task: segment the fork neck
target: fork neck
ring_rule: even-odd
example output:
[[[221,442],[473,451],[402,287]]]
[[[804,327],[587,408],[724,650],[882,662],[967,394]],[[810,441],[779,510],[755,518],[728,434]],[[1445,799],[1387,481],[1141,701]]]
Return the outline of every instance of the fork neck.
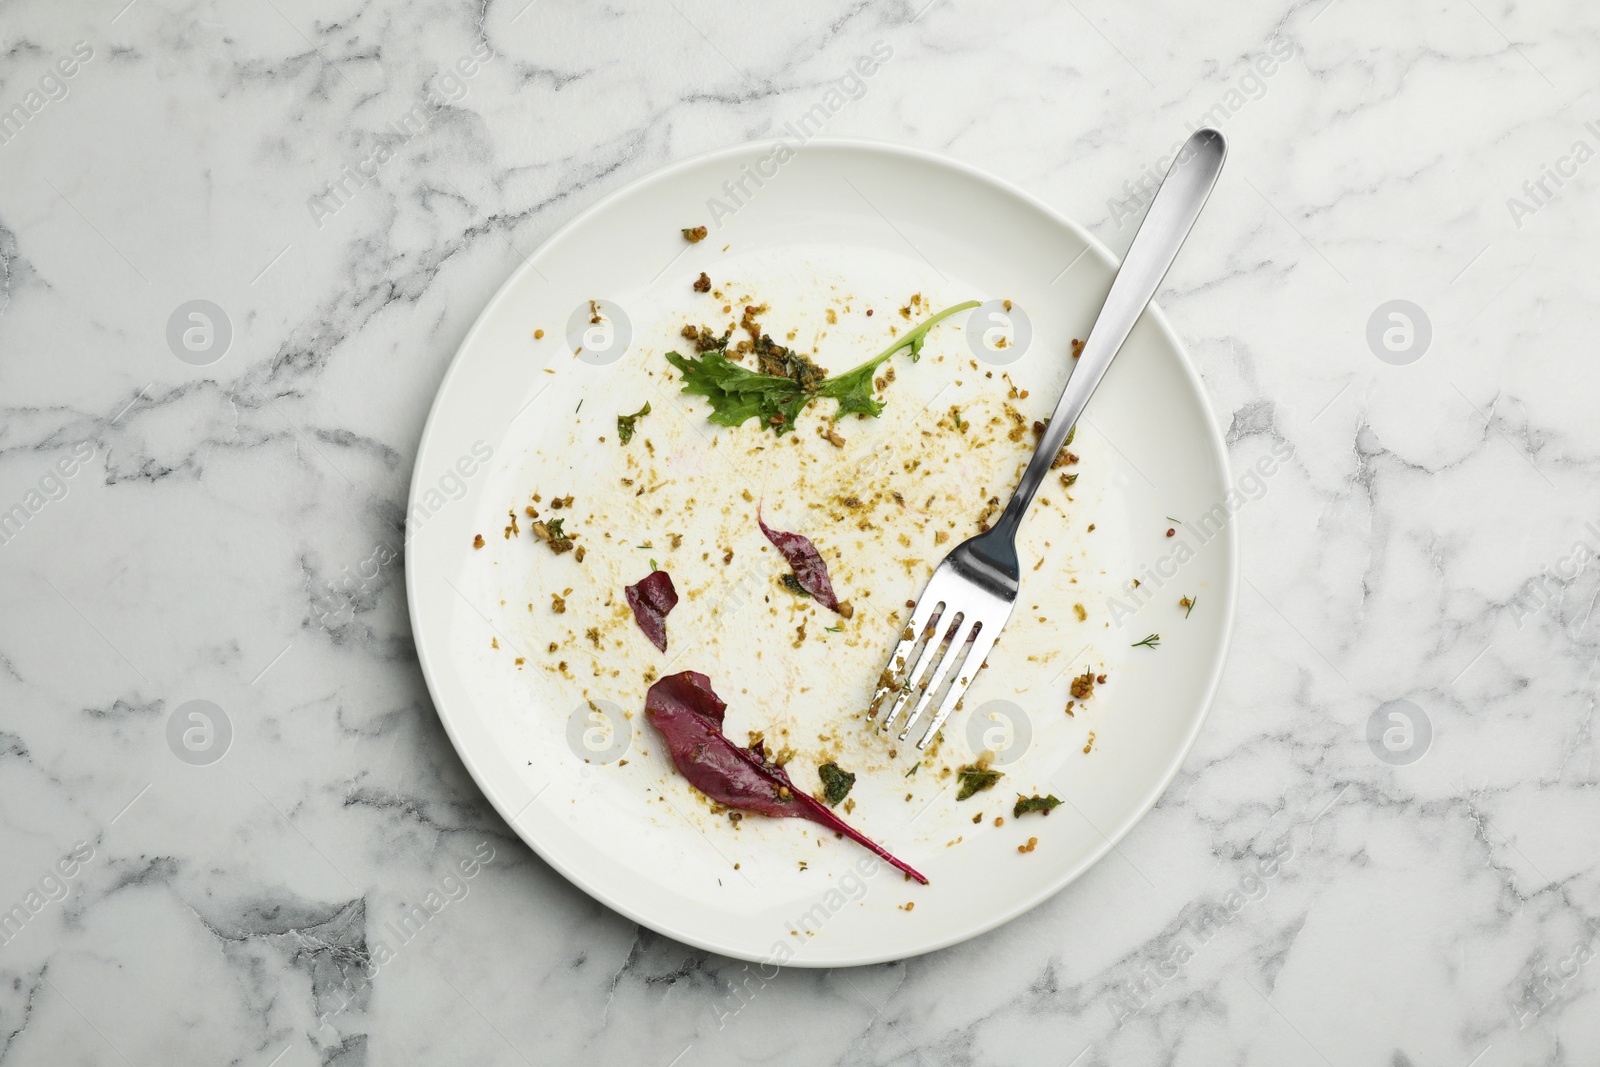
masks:
[[[1014,544],[1021,522],[1061,446],[1059,440],[1053,447],[1045,448],[1049,444],[1050,428],[1046,429],[1046,437],[1030,460],[1029,464],[1000,517],[985,535]],[[1065,438],[1066,431],[1062,430],[1057,436],[1062,442]]]
[[[1063,393],[1013,496],[990,534],[1013,541],[1022,519],[1066,439],[1115,356],[1156,291],[1215,184],[1226,153],[1225,140],[1216,130],[1200,129],[1189,138],[1168,171],[1134,237],[1066,383]]]

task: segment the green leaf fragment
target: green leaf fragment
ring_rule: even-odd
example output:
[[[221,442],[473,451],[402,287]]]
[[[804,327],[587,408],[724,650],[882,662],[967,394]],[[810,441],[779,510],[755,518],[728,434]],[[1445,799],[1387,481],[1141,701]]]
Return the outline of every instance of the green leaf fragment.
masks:
[[[1013,812],[1013,817],[1018,818],[1027,813],[1038,812],[1047,815],[1062,802],[1053,795],[1042,797],[1036,794],[1030,797],[1024,797],[1019,794]]]
[[[796,378],[749,370],[725,358],[726,337],[707,348],[704,334],[699,344],[703,353],[694,357],[668,351],[665,358],[682,373],[683,393],[706,397],[713,407],[708,419],[718,425],[737,427],[753,418],[779,436],[792,432],[800,413],[817,397],[837,400],[836,419],[851,414],[879,417],[885,405],[873,395],[875,370],[895,353],[908,348],[914,360],[918,359],[930,328],[950,315],[979,306],[979,301],[968,301],[938,312],[898,338],[873,358],[843,374],[817,381],[810,361],[783,350],[787,357],[759,360],[763,366],[785,365]]]
[[[818,771],[824,787],[824,799],[830,808],[836,806],[850,793],[857,775],[843,770],[836,763],[830,762],[819,766]]]
[[[622,445],[627,445],[635,434],[636,421],[651,413],[650,403],[646,402],[640,410],[630,415],[617,415],[617,423],[618,435]]]
[[[708,420],[719,425],[736,427],[755,417],[779,436],[791,431],[800,412],[811,399],[794,380],[754,372],[730,362],[721,351],[714,350],[697,357],[686,357],[674,352],[667,352],[665,358],[683,374],[683,393],[707,397],[713,408]]]
[[[956,798],[958,802],[968,799],[977,793],[992,788],[1003,776],[1002,772],[974,765],[958,768],[958,779],[960,787]]]

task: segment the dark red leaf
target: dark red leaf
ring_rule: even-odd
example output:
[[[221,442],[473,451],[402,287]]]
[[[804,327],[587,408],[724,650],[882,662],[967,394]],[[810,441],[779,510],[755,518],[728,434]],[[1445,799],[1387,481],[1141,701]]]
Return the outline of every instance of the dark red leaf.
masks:
[[[634,585],[625,587],[625,595],[639,627],[660,651],[665,652],[667,647],[665,619],[678,602],[678,597],[669,574],[664,570],[656,570]]]
[[[840,604],[832,588],[826,564],[812,542],[803,535],[773,530],[763,522],[758,508],[758,523],[763,533],[790,565],[801,587],[826,608],[840,613]]]
[[[694,787],[718,804],[775,817],[802,817],[847,836],[924,885],[928,879],[847,824],[815,798],[795,787],[782,767],[767,762],[760,744],[750,749],[739,748],[722,734],[725,704],[711,688],[708,676],[689,670],[660,679],[647,691],[646,717],[665,739],[673,764]]]

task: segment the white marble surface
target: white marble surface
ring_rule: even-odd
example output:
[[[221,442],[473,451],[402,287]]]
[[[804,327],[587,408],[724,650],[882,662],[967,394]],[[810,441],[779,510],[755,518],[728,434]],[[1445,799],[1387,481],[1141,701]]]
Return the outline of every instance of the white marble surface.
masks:
[[[1600,12],[1578,0],[1272,4],[792,3],[307,0],[15,0],[0,7],[0,109],[20,104],[0,149],[0,508],[24,507],[0,551],[0,906],[15,914],[0,946],[0,1064],[360,1064],[372,1063],[1435,1064],[1594,1063],[1600,1054],[1595,686],[1600,490],[1594,337],[1600,131]],[[1201,369],[1239,471],[1279,439],[1297,456],[1242,513],[1244,586],[1233,654],[1212,718],[1178,781],[1118,852],[1049,903],[988,937],[894,966],[770,975],[634,928],[548,870],[490,811],[445,740],[414,660],[398,560],[389,560],[424,414],[452,352],[488,297],[526,253],[588,203],[671,160],[776,131],[880,40],[894,55],[826,129],[927,147],[993,169],[1125,248],[1133,209],[1109,202],[1208,111],[1233,142],[1228,170],[1160,299]],[[1366,342],[1368,316],[1389,299],[1413,300],[1432,320],[1432,347],[1409,366],[1380,362]],[[201,297],[225,309],[232,349],[211,367],[181,363],[165,341],[173,309]],[[168,720],[195,698],[222,706],[235,731],[225,760],[193,767],[168,748]],[[1413,701],[1432,725],[1431,749],[1410,766],[1380,761],[1366,740],[1369,717],[1392,700]],[[392,157],[335,212],[310,210],[310,198],[383,144]],[[398,938],[389,923],[433,891],[443,903],[426,927]],[[493,53],[469,78],[439,80],[459,58]],[[359,976],[380,939],[395,951],[368,983]],[[427,120],[410,136],[390,130],[419,104]],[[40,83],[78,45],[73,77]]]

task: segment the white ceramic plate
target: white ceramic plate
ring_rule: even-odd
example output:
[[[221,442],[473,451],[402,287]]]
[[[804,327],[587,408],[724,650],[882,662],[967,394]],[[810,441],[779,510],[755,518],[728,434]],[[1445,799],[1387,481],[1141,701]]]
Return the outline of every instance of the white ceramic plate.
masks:
[[[919,152],[873,144],[813,141],[796,152],[757,143],[665,168],[596,204],[549,240],[488,304],[447,372],[421,442],[410,500],[406,581],[418,653],[436,706],[458,752],[496,809],[550,865],[608,906],[672,938],[742,959],[805,966],[861,965],[924,953],[990,930],[1056,893],[1107,852],[1159,798],[1197,735],[1219,679],[1236,603],[1236,493],[1199,381],[1171,330],[1154,308],[1138,324],[1079,425],[1071,495],[1053,478],[1023,529],[1023,598],[988,666],[927,760],[866,730],[860,716],[904,609],[944,550],[976,529],[987,496],[1004,500],[1034,439],[1009,427],[1047,414],[1114,273],[1114,259],[1087,234],[1020,190],[970,168]],[[818,435],[832,402],[818,403],[781,442],[754,424],[715,428],[702,398],[682,396],[665,356],[685,321],[725,327],[753,299],[769,332],[838,373],[935,308],[967,299],[1011,301],[1011,312],[962,314],[935,328],[919,363],[897,354],[882,418],[841,421],[842,448]],[[717,814],[672,769],[642,706],[652,676],[690,668],[705,673],[730,706],[726,732],[742,744],[749,729],[796,750],[788,769],[799,787],[817,790],[816,763],[830,757],[859,775],[845,819],[930,876],[922,887],[810,822]],[[855,614],[848,622],[782,591],[783,567],[754,525],[758,501],[770,523],[816,540]],[[668,620],[669,652],[662,656],[634,628],[620,591],[660,561],[684,597]],[[525,509],[537,492],[541,518],[564,517],[586,552],[558,555],[531,536]],[[993,790],[956,802],[955,770],[988,748],[1005,776]],[[1067,715],[1070,682],[1088,666],[1110,678]],[[1064,802],[1049,816],[1011,814],[1016,795],[1053,794]],[[619,444],[615,417],[652,404],[631,444]],[[703,223],[710,238],[690,246],[678,230]],[[713,294],[690,291],[701,270],[713,277]],[[1154,632],[1160,647],[1133,647]]]

